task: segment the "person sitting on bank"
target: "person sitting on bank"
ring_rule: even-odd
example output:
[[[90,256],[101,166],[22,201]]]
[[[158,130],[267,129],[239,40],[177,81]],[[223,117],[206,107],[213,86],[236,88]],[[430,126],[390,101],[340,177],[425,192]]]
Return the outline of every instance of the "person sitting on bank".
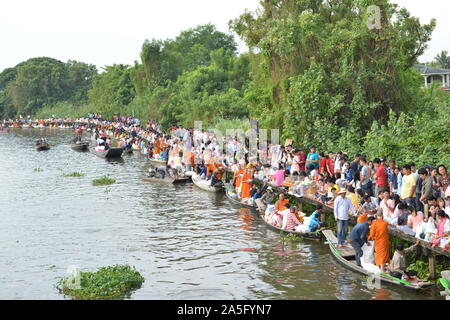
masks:
[[[333,206],[334,202],[339,195],[339,190],[335,189],[337,188],[333,188],[332,187],[331,192],[332,197],[328,199],[328,202],[327,200],[326,205]],[[345,190],[346,189],[342,190],[345,191]]]
[[[407,270],[407,266],[406,259],[405,255],[411,253],[416,250],[417,246],[421,243],[419,239],[415,244],[405,250],[402,242],[397,243],[395,252],[388,268],[390,275],[399,279],[402,279],[402,276],[404,276],[406,281],[412,278],[417,276],[417,271],[411,270]]]
[[[398,219],[398,224],[396,228],[401,231],[409,235],[414,236],[415,236],[415,232],[407,225],[407,218],[404,216],[400,216]]]
[[[377,207],[372,201],[372,197],[366,194],[364,197],[364,203],[362,206],[362,208],[367,208],[369,215],[375,215],[377,212]]]
[[[355,256],[356,264],[360,267],[362,267],[361,262],[361,258],[363,254],[362,247],[366,244],[370,246],[368,239],[368,235],[370,230],[370,226],[375,219],[374,217],[368,217],[367,221],[359,223],[354,227],[350,233],[349,237],[349,241],[350,245],[354,248],[356,254]]]
[[[273,191],[272,187],[268,187],[266,192],[265,192],[261,198],[261,201],[267,206],[271,204],[274,204],[275,200],[275,195]]]

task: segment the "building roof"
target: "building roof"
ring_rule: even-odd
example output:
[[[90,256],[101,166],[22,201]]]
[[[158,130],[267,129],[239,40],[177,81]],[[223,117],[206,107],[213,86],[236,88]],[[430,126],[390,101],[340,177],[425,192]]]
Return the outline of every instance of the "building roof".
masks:
[[[418,65],[418,64],[413,66],[423,75],[429,75],[450,74],[450,70],[448,69],[444,69],[431,67],[424,65]]]

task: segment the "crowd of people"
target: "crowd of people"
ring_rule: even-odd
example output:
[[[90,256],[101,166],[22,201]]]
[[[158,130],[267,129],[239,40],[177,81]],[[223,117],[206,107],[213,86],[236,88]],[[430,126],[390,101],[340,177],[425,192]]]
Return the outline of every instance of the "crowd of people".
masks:
[[[450,176],[445,165],[441,164],[434,167],[426,164],[418,168],[414,162],[397,165],[396,161],[383,158],[370,159],[364,155],[358,154],[351,156],[344,152],[317,152],[316,146],[310,146],[309,151],[294,147],[291,140],[284,145],[268,143],[265,150],[259,150],[256,156],[250,153],[250,141],[237,135],[218,137],[211,131],[173,126],[166,134],[158,123],[152,121],[142,124],[136,117],[116,116],[110,122],[98,114],[74,120],[68,119],[57,119],[35,120],[31,119],[3,120],[2,127],[69,127],[77,129],[77,140],[81,141],[82,130],[89,130],[100,147],[107,148],[114,139],[119,147],[139,151],[150,159],[162,161],[165,174],[176,172],[178,176],[186,172],[194,172],[214,184],[225,178],[225,171],[233,171],[233,178],[230,182],[241,202],[252,205],[259,198],[266,207],[265,221],[281,228],[303,232],[314,232],[327,226],[320,218],[325,206],[333,210],[337,226],[338,248],[354,246],[358,262],[362,255],[361,248],[371,240],[375,243],[376,264],[382,271],[390,260],[396,266],[403,266],[402,254],[410,251],[399,247],[392,260],[390,256],[390,245],[388,228],[394,228],[447,250],[450,248]],[[309,217],[305,215],[286,198],[287,194],[298,197],[307,197],[321,203]],[[347,237],[350,216],[355,216],[357,223],[349,237]],[[275,194],[274,187],[285,189],[285,193]]]

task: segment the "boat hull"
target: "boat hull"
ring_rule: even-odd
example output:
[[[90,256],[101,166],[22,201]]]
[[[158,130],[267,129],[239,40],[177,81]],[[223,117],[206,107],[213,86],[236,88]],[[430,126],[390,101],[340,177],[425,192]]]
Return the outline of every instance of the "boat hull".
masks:
[[[193,183],[199,188],[205,191],[216,193],[220,192],[223,190],[223,186],[222,185],[218,186],[210,186],[208,182],[206,180],[202,180],[196,173],[193,173],[191,178],[192,178]]]
[[[121,148],[111,148],[105,151],[98,151],[94,149],[93,152],[96,155],[102,158],[119,158],[121,157],[123,153],[123,149]]]

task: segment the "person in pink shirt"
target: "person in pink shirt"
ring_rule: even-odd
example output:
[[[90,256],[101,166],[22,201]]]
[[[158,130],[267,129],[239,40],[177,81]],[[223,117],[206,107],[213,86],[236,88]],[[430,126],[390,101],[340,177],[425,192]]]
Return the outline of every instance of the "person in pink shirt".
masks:
[[[282,166],[283,165],[279,165],[279,168],[274,175],[273,178],[275,182],[275,186],[281,186],[284,180],[285,176],[285,172]]]
[[[300,225],[302,223],[297,219],[296,214],[296,208],[294,207],[292,207],[286,214],[283,219],[283,229],[290,230],[294,230],[296,226]]]
[[[417,231],[417,228],[419,224],[423,221],[424,215],[421,211],[417,212],[413,206],[408,206],[408,210],[411,212],[409,216],[408,217],[407,225],[415,232]]]
[[[392,200],[388,191],[385,191],[382,195],[383,198],[380,202],[380,208],[383,214],[383,219],[389,222],[389,219],[394,219],[395,202],[393,199]]]

